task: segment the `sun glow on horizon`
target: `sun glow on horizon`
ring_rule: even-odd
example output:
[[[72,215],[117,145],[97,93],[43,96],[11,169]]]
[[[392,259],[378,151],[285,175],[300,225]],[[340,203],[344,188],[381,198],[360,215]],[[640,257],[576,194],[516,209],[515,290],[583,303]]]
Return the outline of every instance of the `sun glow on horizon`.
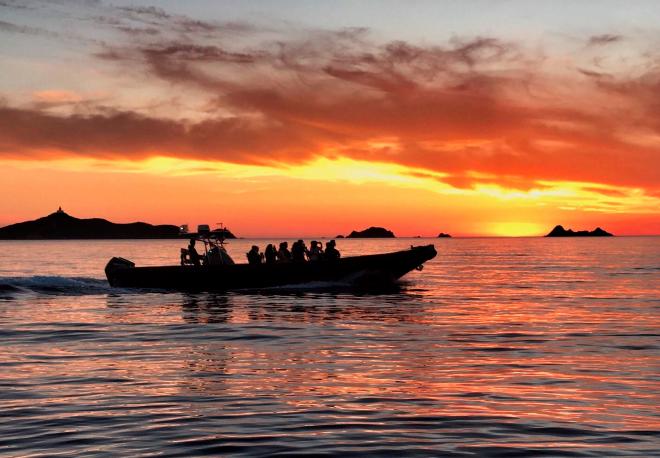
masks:
[[[130,173],[177,177],[201,175],[238,178],[256,178],[279,177],[296,180],[345,182],[355,184],[376,183],[392,186],[408,187],[425,190],[444,195],[476,195],[506,201],[521,201],[560,205],[568,210],[598,211],[608,213],[630,211],[655,213],[660,206],[660,198],[644,194],[642,189],[583,182],[537,180],[532,188],[518,189],[497,183],[498,176],[467,173],[466,176],[476,179],[472,185],[457,187],[450,184],[452,175],[388,162],[366,161],[343,157],[329,158],[320,156],[310,161],[293,164],[276,163],[260,164],[245,164],[177,158],[166,156],[155,156],[135,161],[80,158],[55,159],[50,161],[6,160],[0,162],[24,169],[44,168],[83,172],[88,171],[101,171],[113,173]],[[485,179],[493,182],[483,183]]]
[[[283,200],[303,198],[298,189],[311,187],[323,197],[329,191],[336,202],[328,203],[331,212],[326,217],[334,215],[341,220],[352,214],[350,226],[373,225],[382,220],[357,210],[357,192],[370,190],[361,199],[372,199],[372,195],[379,186],[390,199],[399,194],[402,200],[409,194],[416,199],[408,204],[423,215],[423,207],[432,212],[449,198],[456,202],[464,202],[465,210],[459,213],[462,218],[474,218],[469,214],[480,207],[485,223],[471,228],[461,221],[443,223],[442,229],[458,235],[532,236],[543,235],[556,224],[567,222],[587,213],[618,214],[632,208],[639,213],[652,214],[660,205],[659,198],[646,195],[638,189],[618,187],[592,183],[538,181],[535,187],[525,190],[510,188],[503,185],[477,183],[468,187],[456,187],[442,181],[451,179],[451,175],[385,162],[362,161],[341,157],[336,158],[318,157],[314,160],[297,164],[240,164],[212,161],[204,161],[158,156],[139,161],[101,160],[72,158],[54,160],[44,163],[25,161],[2,161],[22,170],[48,169],[49,174],[65,173],[108,173],[117,175],[158,178],[193,183],[206,183],[213,194],[224,188],[225,201],[231,197],[248,213],[251,207],[259,208],[264,205],[253,194],[266,198],[269,189]],[[176,200],[197,194],[199,190],[191,188],[176,196]],[[472,178],[480,180],[497,178],[473,173]],[[551,215],[559,213],[576,216],[559,218]],[[415,236],[418,230],[411,229],[404,235]],[[405,199],[395,205],[405,205]]]
[[[509,221],[505,222],[497,222],[490,224],[486,231],[493,236],[507,237],[531,237],[545,235],[548,231],[548,227],[538,223],[515,221]]]

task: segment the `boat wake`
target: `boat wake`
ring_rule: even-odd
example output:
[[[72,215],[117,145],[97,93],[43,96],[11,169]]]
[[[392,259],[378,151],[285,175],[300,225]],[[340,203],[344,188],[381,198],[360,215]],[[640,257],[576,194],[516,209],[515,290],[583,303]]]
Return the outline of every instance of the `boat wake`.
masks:
[[[0,298],[10,298],[15,294],[26,294],[31,293],[57,295],[91,295],[115,293],[119,291],[112,289],[106,280],[83,277],[38,276],[31,276],[29,277],[0,277]]]

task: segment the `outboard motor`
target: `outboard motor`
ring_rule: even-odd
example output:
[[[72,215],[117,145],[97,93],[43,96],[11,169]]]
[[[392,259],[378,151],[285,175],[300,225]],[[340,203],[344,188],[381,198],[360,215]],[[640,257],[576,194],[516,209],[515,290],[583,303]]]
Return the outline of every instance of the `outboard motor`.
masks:
[[[135,264],[131,261],[124,258],[118,257],[113,257],[107,264],[105,268],[106,277],[111,286],[115,286],[114,283],[114,273],[118,270],[130,268],[134,268]]]

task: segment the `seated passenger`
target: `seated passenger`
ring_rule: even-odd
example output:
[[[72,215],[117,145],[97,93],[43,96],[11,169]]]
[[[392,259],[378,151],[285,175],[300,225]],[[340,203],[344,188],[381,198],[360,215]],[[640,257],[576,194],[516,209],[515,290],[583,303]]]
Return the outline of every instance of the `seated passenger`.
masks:
[[[288,249],[288,243],[286,242],[281,242],[279,245],[279,249],[277,253],[277,258],[278,262],[290,262],[291,260],[291,253]]]
[[[273,244],[268,244],[265,250],[265,256],[266,264],[274,264],[276,261],[277,256],[277,252]]]
[[[291,252],[293,262],[303,262],[306,260],[306,256],[309,252],[303,240],[299,240],[293,244]]]
[[[253,245],[251,249],[247,254],[248,261],[250,265],[254,265],[261,264],[263,256],[263,254],[259,252],[259,250],[258,246],[254,245]]]
[[[200,257],[195,248],[195,239],[191,237],[189,245],[187,249],[188,251],[188,255],[191,263],[196,266],[200,266]]]
[[[325,255],[325,259],[339,259],[341,255],[340,256],[340,252],[336,249],[336,244],[335,240],[330,240],[326,245]]]
[[[322,259],[323,257],[323,250],[319,241],[312,241],[308,256],[310,261],[317,261]]]

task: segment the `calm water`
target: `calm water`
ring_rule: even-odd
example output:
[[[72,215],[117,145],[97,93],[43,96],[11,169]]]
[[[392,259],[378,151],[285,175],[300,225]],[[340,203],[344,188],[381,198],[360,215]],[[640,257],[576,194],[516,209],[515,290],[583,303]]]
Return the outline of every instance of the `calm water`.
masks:
[[[117,254],[143,264],[177,263],[181,241],[0,242],[0,454],[12,456],[150,456],[315,454],[412,456],[660,456],[660,237],[601,239],[487,239],[338,241],[342,254],[386,251],[434,242],[440,256],[406,278],[399,291],[374,296],[329,292],[314,285],[293,295],[276,290],[260,294],[221,294],[139,293],[110,289],[102,276],[105,261]],[[242,260],[251,240],[229,244],[230,255]]]

